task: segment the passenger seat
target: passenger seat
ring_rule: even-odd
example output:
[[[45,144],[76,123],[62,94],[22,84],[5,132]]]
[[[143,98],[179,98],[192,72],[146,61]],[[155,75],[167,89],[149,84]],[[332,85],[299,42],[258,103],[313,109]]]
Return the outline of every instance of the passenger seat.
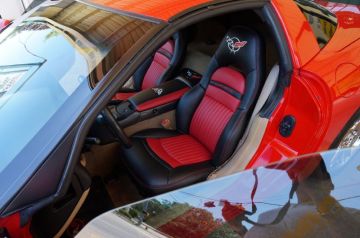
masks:
[[[124,88],[120,90],[120,92],[115,95],[113,99],[116,100],[122,101],[127,99],[133,95],[138,92],[149,88],[158,86],[172,77],[177,68],[180,64],[183,58],[185,50],[185,44],[182,36],[179,32],[175,34],[150,57],[143,63],[135,73],[132,78],[133,82],[133,89],[128,89]]]

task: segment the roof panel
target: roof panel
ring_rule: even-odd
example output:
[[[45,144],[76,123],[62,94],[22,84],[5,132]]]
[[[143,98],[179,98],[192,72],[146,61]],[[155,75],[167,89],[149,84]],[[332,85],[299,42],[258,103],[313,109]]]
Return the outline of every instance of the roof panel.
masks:
[[[168,21],[172,17],[188,9],[204,3],[210,2],[212,0],[145,0],[147,1],[141,0],[90,0],[90,2],[112,8],[118,10],[129,12],[163,20]]]

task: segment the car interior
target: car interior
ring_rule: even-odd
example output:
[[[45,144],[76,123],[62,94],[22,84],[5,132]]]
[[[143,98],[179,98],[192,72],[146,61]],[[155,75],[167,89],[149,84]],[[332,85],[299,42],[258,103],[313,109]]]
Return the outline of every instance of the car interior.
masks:
[[[259,14],[253,10],[244,10],[207,19],[189,26],[177,32],[145,60],[126,83],[122,85],[104,110],[97,118],[89,132],[84,145],[79,165],[91,178],[90,190],[79,208],[75,219],[67,227],[64,236],[71,237],[89,221],[96,216],[108,210],[152,196],[206,180],[210,173],[223,164],[231,157],[245,131],[267,77],[273,66],[279,62],[279,56],[271,33]],[[33,219],[32,229],[34,233],[44,234],[44,217],[51,217],[51,211],[58,209],[71,200],[71,194],[77,193],[71,187],[68,196],[47,208],[40,211]],[[112,59],[104,59],[102,72],[95,75],[98,79],[108,71],[107,66]],[[54,230],[49,228],[48,236]],[[38,225],[37,220],[42,222],[42,226]],[[72,214],[73,209],[67,212]]]

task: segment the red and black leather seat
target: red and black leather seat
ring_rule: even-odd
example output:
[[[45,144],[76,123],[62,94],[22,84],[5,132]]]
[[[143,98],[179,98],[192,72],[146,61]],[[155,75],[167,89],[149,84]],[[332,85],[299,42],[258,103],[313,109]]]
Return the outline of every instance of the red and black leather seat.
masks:
[[[142,131],[131,138],[132,147],[122,149],[124,163],[143,190],[152,193],[161,193],[194,183],[205,179],[209,173],[226,161],[234,151],[243,132],[258,93],[260,82],[263,76],[264,67],[263,62],[264,53],[260,38],[257,33],[250,29],[242,27],[236,27],[229,30],[212,59],[207,72],[199,84],[186,93],[180,100],[177,107],[176,116],[177,131],[172,131],[159,129]]]
[[[185,43],[182,34],[178,32],[155,52],[155,54],[148,58],[138,69],[133,76],[134,85],[134,89],[132,90],[123,89],[115,95],[114,100],[118,100],[123,101],[135,94],[135,93],[149,88],[158,86],[167,80],[171,78],[173,74],[176,70],[180,63],[184,55],[185,47]]]

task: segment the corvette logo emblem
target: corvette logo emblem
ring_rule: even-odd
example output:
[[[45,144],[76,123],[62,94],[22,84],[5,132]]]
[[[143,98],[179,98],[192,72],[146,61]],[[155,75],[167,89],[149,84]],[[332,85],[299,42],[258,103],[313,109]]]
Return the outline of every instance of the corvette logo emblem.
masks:
[[[163,93],[163,89],[159,88],[152,88],[153,91],[159,96]]]
[[[228,47],[230,51],[230,52],[235,54],[243,47],[247,44],[247,41],[241,41],[236,37],[232,37],[226,36],[226,41],[228,45]]]

